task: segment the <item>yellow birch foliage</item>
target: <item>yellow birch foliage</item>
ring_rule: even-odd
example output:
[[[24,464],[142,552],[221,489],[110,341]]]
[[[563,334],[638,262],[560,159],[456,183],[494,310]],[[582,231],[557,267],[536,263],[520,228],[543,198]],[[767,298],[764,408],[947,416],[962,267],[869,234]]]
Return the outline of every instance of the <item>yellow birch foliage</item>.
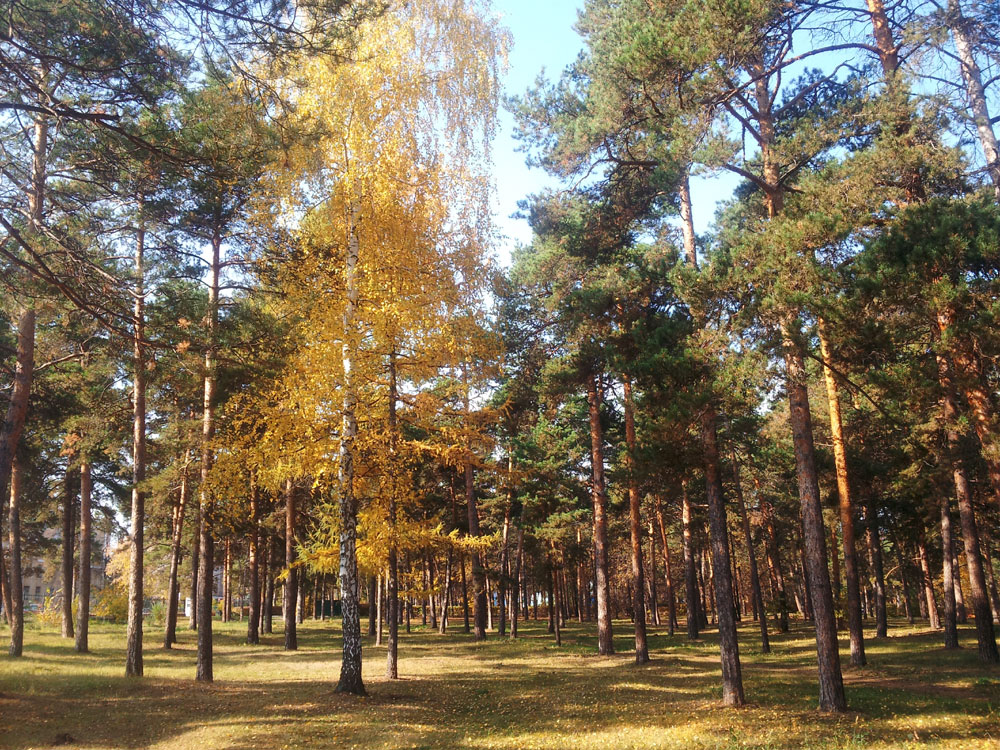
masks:
[[[286,477],[308,477],[330,497],[335,493],[342,407],[345,265],[349,214],[356,210],[359,248],[354,370],[358,393],[357,488],[363,499],[358,555],[363,568],[380,568],[386,544],[385,506],[391,494],[402,511],[396,533],[399,546],[437,533],[435,525],[408,520],[404,509],[415,501],[414,465],[428,454],[458,465],[474,442],[458,417],[460,401],[439,387],[466,362],[476,362],[475,373],[496,359],[496,342],[484,327],[486,287],[492,270],[490,144],[494,131],[506,36],[483,3],[472,0],[417,0],[395,6],[360,28],[349,61],[332,56],[305,56],[294,66],[295,79],[281,82],[296,103],[295,127],[308,134],[274,166],[263,183],[272,201],[268,218],[294,230],[295,243],[278,270],[284,316],[296,318],[296,350],[283,375],[250,409],[261,422],[252,447],[259,481],[276,489]],[[398,358],[401,418],[412,426],[419,422],[420,441],[399,439],[393,461],[387,461],[387,362],[391,352]],[[329,512],[311,538],[311,557],[318,569],[335,569],[336,513]]]

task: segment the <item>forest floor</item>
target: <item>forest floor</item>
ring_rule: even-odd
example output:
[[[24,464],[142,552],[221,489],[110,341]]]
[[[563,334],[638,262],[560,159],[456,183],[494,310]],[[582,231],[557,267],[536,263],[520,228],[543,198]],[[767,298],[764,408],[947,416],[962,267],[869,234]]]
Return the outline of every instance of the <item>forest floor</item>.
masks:
[[[517,643],[491,636],[483,645],[458,632],[440,636],[421,628],[401,637],[399,682],[384,679],[385,649],[366,640],[364,674],[369,694],[365,699],[333,693],[339,670],[339,636],[332,622],[307,622],[300,629],[298,652],[283,652],[281,633],[265,637],[259,647],[244,646],[245,623],[216,624],[215,684],[194,683],[194,633],[181,629],[179,644],[169,652],[157,647],[162,632],[147,626],[144,679],[124,678],[124,628],[105,624],[91,627],[92,654],[80,655],[56,631],[29,625],[23,659],[0,656],[0,748],[139,748],[211,750],[246,748],[551,748],[709,748],[721,750],[781,748],[1000,748],[1000,669],[983,667],[977,662],[974,631],[962,627],[963,650],[948,652],[940,648],[941,634],[894,624],[888,639],[867,641],[869,667],[844,669],[850,712],[837,717],[818,712],[814,646],[810,629],[798,622],[790,634],[772,636],[773,653],[762,656],[753,623],[743,623],[740,636],[747,709],[721,709],[717,643],[712,630],[699,642],[688,642],[682,630],[668,638],[665,628],[651,627],[651,664],[634,665],[630,622],[615,622],[617,657],[598,658],[594,626],[570,623],[560,649],[541,623],[529,621]]]

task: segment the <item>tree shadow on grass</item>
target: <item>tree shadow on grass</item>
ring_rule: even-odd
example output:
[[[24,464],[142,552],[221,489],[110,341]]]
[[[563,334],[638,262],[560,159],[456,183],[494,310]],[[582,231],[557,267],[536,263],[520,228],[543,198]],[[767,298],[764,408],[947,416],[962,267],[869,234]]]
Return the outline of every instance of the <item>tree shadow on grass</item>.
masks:
[[[534,745],[555,748],[609,746],[746,748],[863,746],[876,740],[891,748],[913,740],[914,733],[947,739],[985,738],[998,722],[991,705],[1000,705],[1000,683],[975,684],[974,653],[936,653],[936,635],[904,637],[877,647],[878,668],[848,674],[848,698],[854,712],[836,718],[815,711],[815,664],[807,627],[789,635],[774,657],[744,656],[744,676],[751,707],[737,711],[719,708],[718,645],[710,631],[700,643],[677,647],[666,636],[656,636],[651,666],[636,668],[626,647],[618,657],[599,658],[590,649],[594,631],[578,624],[566,631],[568,646],[557,650],[542,623],[525,626],[523,641],[475,643],[462,634],[415,633],[401,641],[401,681],[382,681],[384,648],[366,648],[367,698],[339,695],[333,691],[340,664],[337,632],[324,624],[301,629],[301,651],[281,652],[280,635],[258,648],[242,644],[234,627],[217,637],[217,675],[240,675],[207,686],[193,682],[193,644],[184,640],[176,651],[146,650],[147,677],[139,681],[120,676],[124,654],[105,637],[92,657],[70,659],[72,645],[50,640],[31,644],[18,672],[0,668],[0,746],[13,750],[54,745],[87,748],[158,748],[210,750],[258,747],[519,747]],[[947,682],[964,676],[968,684],[954,689]]]

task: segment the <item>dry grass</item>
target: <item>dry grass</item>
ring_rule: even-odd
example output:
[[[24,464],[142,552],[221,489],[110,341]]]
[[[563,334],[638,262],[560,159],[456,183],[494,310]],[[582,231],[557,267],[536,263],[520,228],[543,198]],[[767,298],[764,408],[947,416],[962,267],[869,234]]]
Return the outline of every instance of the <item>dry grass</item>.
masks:
[[[362,699],[333,693],[339,666],[337,633],[332,623],[308,622],[302,628],[299,652],[282,652],[280,633],[254,648],[242,645],[242,624],[216,625],[216,683],[207,687],[194,683],[194,634],[183,630],[179,646],[169,653],[156,647],[160,632],[147,632],[146,677],[133,681],[123,677],[124,639],[122,627],[95,626],[92,636],[93,653],[81,656],[53,630],[29,629],[23,659],[0,658],[0,748],[157,748],[208,750],[244,748],[617,748],[1000,748],[1000,670],[977,664],[972,631],[963,629],[964,650],[945,653],[937,634],[897,627],[887,641],[868,643],[870,667],[845,670],[851,713],[834,717],[816,712],[815,659],[807,627],[773,639],[774,654],[759,655],[751,623],[742,629],[744,680],[751,707],[730,711],[719,707],[717,644],[710,633],[703,642],[689,643],[681,632],[670,639],[657,628],[650,642],[654,663],[640,668],[631,663],[629,622],[616,623],[621,656],[606,659],[592,655],[597,641],[592,626],[569,625],[562,648],[556,648],[541,624],[529,622],[518,643],[492,638],[479,646],[460,633],[442,637],[419,629],[402,639],[399,682],[384,680],[384,650],[367,644],[365,674],[370,696]]]

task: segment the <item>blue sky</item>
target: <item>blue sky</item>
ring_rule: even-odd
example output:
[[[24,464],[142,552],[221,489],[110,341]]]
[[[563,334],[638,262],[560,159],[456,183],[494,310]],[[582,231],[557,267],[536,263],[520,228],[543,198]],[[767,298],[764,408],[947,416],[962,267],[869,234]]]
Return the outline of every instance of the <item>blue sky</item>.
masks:
[[[522,94],[531,86],[543,68],[549,78],[556,78],[566,65],[573,61],[582,47],[581,39],[573,29],[581,3],[574,0],[497,0],[495,6],[513,38],[504,92],[508,95]],[[509,218],[517,209],[517,201],[553,182],[542,170],[530,169],[524,163],[524,154],[518,152],[512,135],[513,125],[511,115],[505,111],[501,113],[500,129],[494,147],[495,174],[498,200],[497,224],[506,238],[499,249],[500,258],[506,265],[512,246],[529,242],[531,234],[526,222]]]

